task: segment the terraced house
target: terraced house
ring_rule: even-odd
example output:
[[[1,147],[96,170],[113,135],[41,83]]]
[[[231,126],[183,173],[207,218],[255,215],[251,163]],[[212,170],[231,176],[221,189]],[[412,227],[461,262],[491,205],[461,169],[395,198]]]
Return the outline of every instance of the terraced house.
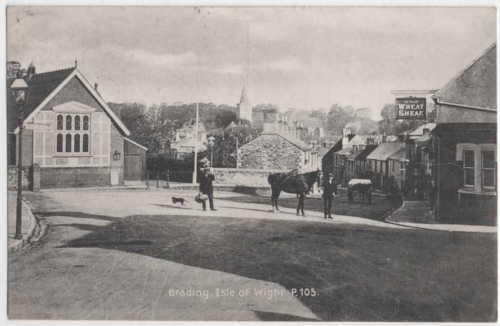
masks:
[[[28,86],[25,104],[21,106],[16,103],[10,91],[7,98],[9,186],[14,176],[19,138],[19,129],[17,125],[20,110],[22,110],[22,148],[23,184],[34,189],[56,187],[122,185],[125,179],[143,178],[145,148],[126,137],[131,133],[127,128],[108,106],[97,89],[97,84],[93,88],[77,67],[36,74],[34,65],[29,67],[28,73],[23,76]],[[15,79],[12,75],[7,81],[8,89]]]

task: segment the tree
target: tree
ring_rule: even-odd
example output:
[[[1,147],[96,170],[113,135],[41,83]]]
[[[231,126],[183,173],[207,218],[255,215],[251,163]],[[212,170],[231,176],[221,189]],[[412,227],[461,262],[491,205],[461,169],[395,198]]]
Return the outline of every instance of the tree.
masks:
[[[386,104],[381,111],[382,120],[378,124],[379,133],[389,135],[399,135],[412,130],[425,123],[427,121],[417,120],[396,120],[396,108],[394,104]]]
[[[239,147],[258,137],[258,130],[247,125],[237,125],[233,128],[228,128],[224,129],[222,134],[218,134],[214,135],[215,139],[214,148],[214,163],[216,167],[236,167],[237,156],[236,153],[237,142]]]

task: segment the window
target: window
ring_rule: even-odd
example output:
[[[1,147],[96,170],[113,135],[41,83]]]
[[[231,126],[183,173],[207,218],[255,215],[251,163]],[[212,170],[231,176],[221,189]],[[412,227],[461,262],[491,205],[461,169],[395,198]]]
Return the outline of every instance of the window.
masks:
[[[63,152],[63,135],[61,134],[57,134],[57,151],[58,153]]]
[[[72,128],[72,119],[71,115],[66,115],[66,130],[71,130]]]
[[[86,152],[90,151],[88,149],[88,138],[89,138],[88,134],[84,134],[83,137],[83,142],[82,151],[84,152]]]
[[[66,142],[65,151],[67,152],[71,152],[72,150],[71,142],[72,138],[71,134],[66,134],[66,138],[65,136]]]
[[[80,136],[79,134],[75,134],[74,139],[74,152],[76,153],[80,152]]]
[[[78,116],[75,116],[75,121],[74,119],[75,125],[75,130],[80,130],[80,116],[76,115]]]
[[[475,168],[474,151],[470,150],[464,150],[463,153],[463,157],[464,179],[464,185],[467,186],[474,186],[475,184],[474,170]]]
[[[487,192],[492,192],[496,191],[496,144],[490,143],[475,144],[473,143],[462,143],[457,144],[456,157],[456,161],[460,162],[463,169],[463,179],[464,191],[471,191],[476,193]]]
[[[73,153],[84,154],[89,152],[89,139],[90,117],[85,114],[67,113],[69,114],[58,114],[56,120],[56,127],[58,131],[56,138],[56,153]]]
[[[84,116],[83,119],[83,130],[89,130],[89,118],[88,116]]]
[[[483,188],[495,188],[496,184],[496,180],[495,152],[493,151],[481,151],[481,168],[482,184]]]
[[[62,130],[63,128],[63,117],[62,115],[58,115],[57,118],[57,130]]]

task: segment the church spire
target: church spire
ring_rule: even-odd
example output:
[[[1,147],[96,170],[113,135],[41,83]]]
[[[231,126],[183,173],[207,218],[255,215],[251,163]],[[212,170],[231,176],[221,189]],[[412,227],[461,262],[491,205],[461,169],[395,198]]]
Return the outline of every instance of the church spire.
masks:
[[[243,86],[241,93],[240,100],[238,104],[238,116],[240,120],[248,120],[251,124],[252,120],[252,108],[250,103],[248,97],[245,86]]]

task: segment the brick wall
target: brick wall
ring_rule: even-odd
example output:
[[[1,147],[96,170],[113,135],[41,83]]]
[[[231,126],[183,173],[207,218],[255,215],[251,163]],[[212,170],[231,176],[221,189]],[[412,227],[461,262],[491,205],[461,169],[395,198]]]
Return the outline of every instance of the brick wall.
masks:
[[[274,134],[264,134],[246,144],[240,148],[240,167],[246,169],[269,170],[289,170],[298,168],[301,169],[304,163],[304,152],[296,146],[292,144],[281,136]]]
[[[16,166],[8,166],[7,185],[9,190],[13,190],[17,189],[17,170]],[[29,167],[23,167],[23,178],[22,183],[24,191],[25,190],[29,190],[31,186],[30,179],[31,168]]]
[[[450,124],[439,125],[435,131],[433,138],[438,148],[436,169],[437,175],[435,175],[438,189],[437,200],[437,207],[436,216],[439,221],[446,222],[455,222],[459,220],[463,222],[479,223],[483,219],[489,220],[492,223],[496,221],[497,210],[496,203],[496,195],[492,196],[477,194],[478,195],[469,194],[461,196],[461,203],[458,202],[458,190],[463,187],[463,171],[462,166],[463,162],[457,161],[456,148],[458,143],[489,144],[496,144],[496,129],[497,127],[495,123],[461,124]]]
[[[214,183],[218,185],[231,185],[253,187],[265,187],[269,186],[267,179],[270,173],[287,172],[282,170],[269,170],[247,169],[223,168],[214,168],[215,179]]]
[[[40,168],[40,184],[41,188],[56,188],[71,187],[94,186],[110,186],[110,168],[104,167],[82,168],[76,168]]]

